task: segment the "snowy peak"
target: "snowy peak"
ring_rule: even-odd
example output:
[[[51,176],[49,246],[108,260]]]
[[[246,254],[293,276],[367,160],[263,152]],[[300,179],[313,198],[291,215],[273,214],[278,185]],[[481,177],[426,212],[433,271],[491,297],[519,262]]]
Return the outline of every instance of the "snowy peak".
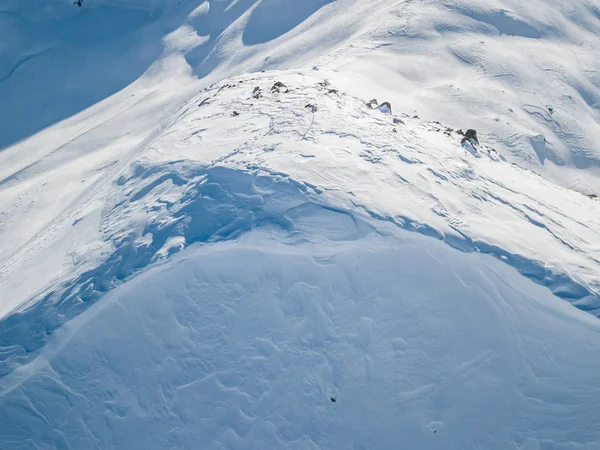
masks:
[[[348,95],[331,84],[323,71],[279,72],[242,76],[215,84],[186,103],[128,162],[95,188],[92,210],[87,202],[72,210],[61,223],[56,224],[54,234],[72,237],[62,257],[72,265],[69,276],[55,279],[51,289],[28,299],[33,306],[4,320],[3,343],[14,350],[4,353],[3,372],[33,356],[45,343],[50,332],[77,315],[131,276],[191,245],[233,240],[256,228],[279,228],[298,240],[309,239],[303,230],[321,226],[320,235],[331,241],[355,240],[372,230],[402,229],[436,238],[460,251],[486,253],[517,269],[523,275],[549,288],[555,295],[596,316],[600,311],[599,248],[593,244],[600,231],[600,202],[576,192],[562,188],[508,162],[493,149],[439,123],[430,122],[402,113],[399,107],[379,99],[365,100]],[[44,234],[29,245],[43,253],[49,242]],[[20,270],[18,260],[12,259],[5,270]],[[27,340],[27,353],[19,343]],[[98,226],[96,221],[99,208],[102,212]],[[339,220],[323,211],[335,212]],[[22,300],[15,296],[16,307]]]
[[[14,107],[0,116],[5,129],[0,138],[0,147],[10,146],[131,87],[135,80],[159,73],[169,76],[184,70],[188,78],[180,83],[203,85],[259,70],[318,66],[337,70],[332,77],[338,87],[361,98],[363,88],[429,120],[437,120],[458,129],[467,121],[504,157],[561,185],[591,195],[600,192],[600,159],[596,144],[600,138],[598,107],[600,103],[599,64],[594,55],[600,42],[598,4],[592,0],[568,4],[560,0],[536,0],[525,3],[516,0],[422,1],[345,0],[269,1],[155,1],[87,0],[81,9],[66,2],[46,0],[36,9],[22,2],[10,0],[0,13],[0,36],[5,44],[0,49],[0,94]],[[36,74],[47,73],[42,83]]]
[[[597,0],[492,0],[147,0],[41,0],[35,3],[5,0],[0,7],[0,98],[7,107],[0,109],[0,448],[398,449],[599,449],[597,364],[600,356],[600,222],[599,85],[600,7]]]
[[[216,84],[187,102],[131,159],[96,190],[95,202],[102,202],[99,233],[90,238],[97,209],[72,208],[76,220],[55,225],[91,240],[73,242],[74,247],[110,247],[101,260],[80,261],[72,270],[80,275],[58,281],[52,291],[0,321],[0,416],[0,437],[11,444],[27,440],[58,447],[64,442],[120,448],[394,448],[398,447],[445,449],[484,441],[492,448],[551,445],[581,448],[598,438],[585,424],[598,405],[598,382],[593,370],[599,353],[597,318],[574,308],[558,296],[594,313],[598,309],[597,248],[583,246],[597,234],[595,221],[575,219],[598,210],[598,202],[504,161],[483,142],[462,142],[463,136],[444,126],[402,113],[399,106],[352,97],[327,81],[323,71],[279,72],[241,76]],[[576,264],[579,278],[569,276]]]
[[[483,140],[479,146],[464,142],[464,136],[437,122],[427,122],[401,112],[401,107],[385,105],[381,98],[378,107],[338,90],[326,80],[327,73],[267,74],[252,78],[244,77],[219,84],[196,99],[198,106],[182,116],[181,123],[193,127],[195,123],[202,123],[201,129],[185,138],[188,131],[170,134],[169,138],[187,142],[178,146],[186,157],[193,157],[196,147],[208,146],[214,152],[213,135],[225,135],[245,141],[235,149],[216,158],[217,163],[286,175],[296,181],[315,187],[327,203],[334,203],[346,210],[358,208],[368,215],[389,220],[401,227],[419,230],[439,238],[459,248],[491,253],[515,266],[528,275],[549,286],[559,295],[581,304],[586,309],[596,301],[598,292],[598,249],[589,245],[598,231],[598,202],[587,196],[557,187],[535,174],[509,163]],[[225,121],[217,130],[208,125],[218,117]],[[281,79],[285,85],[284,90],[270,87]],[[241,132],[231,132],[238,122]]]

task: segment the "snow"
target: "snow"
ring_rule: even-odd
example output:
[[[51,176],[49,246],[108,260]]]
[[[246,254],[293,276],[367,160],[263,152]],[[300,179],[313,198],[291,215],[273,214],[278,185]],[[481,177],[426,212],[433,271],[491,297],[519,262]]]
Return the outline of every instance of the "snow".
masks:
[[[541,173],[558,184],[590,194],[600,191],[597,144],[600,135],[598,108],[600,103],[599,66],[594,50],[599,46],[600,15],[597,1],[587,0],[572,4],[557,0],[536,0],[525,3],[514,0],[424,1],[343,0],[267,1],[161,1],[87,0],[85,8],[74,8],[68,1],[44,0],[37,9],[17,0],[9,0],[0,14],[3,45],[0,49],[0,94],[12,108],[3,110],[0,122],[6,125],[0,141],[1,146],[11,145],[124,89],[147,70],[157,70],[157,62],[176,54],[186,59],[185,64],[207,84],[240,74],[267,69],[325,66],[336,71],[336,85],[360,98],[368,91],[428,120],[438,120],[455,128],[473,127],[513,162]],[[546,137],[544,146],[529,141],[539,135]]]
[[[189,158],[205,165],[207,158],[220,164],[285,176],[312,187],[330,203],[340,208],[357,210],[439,238],[463,250],[475,250],[509,257],[511,264],[574,301],[592,295],[597,301],[600,288],[598,265],[598,247],[592,244],[600,231],[598,203],[576,192],[561,188],[536,175],[508,163],[489,147],[470,148],[469,154],[459,146],[462,136],[436,123],[428,123],[405,116],[401,118],[404,124],[395,124],[392,117],[365,106],[363,101],[332,90],[332,86],[318,81],[323,74],[320,70],[319,76],[290,73],[267,74],[228,81],[197,97],[180,117],[180,121],[153,150],[151,160],[163,163]],[[270,94],[270,88],[277,79],[283,81],[290,92]],[[302,108],[306,103],[319,105],[315,114]],[[202,130],[196,134],[190,134],[194,123],[202,123]],[[197,137],[210,154],[203,154],[198,148]],[[262,95],[257,100],[251,94],[257,85]],[[224,135],[238,144],[221,140]],[[199,108],[200,99],[210,99]],[[234,109],[241,115],[229,117]]]
[[[21,367],[0,382],[2,392],[0,434],[8,447],[22,445],[24,435],[35,445],[114,448],[474,448],[478,442],[489,448],[594,448],[597,444],[598,378],[594,372],[600,352],[598,320],[569,306],[506,265],[486,255],[462,253],[435,240],[389,227],[378,230],[368,223],[308,202],[304,193],[284,182],[267,187],[258,179],[252,181],[276,198],[263,201],[275,220],[283,213],[288,219],[284,229],[268,223],[235,240],[192,247],[115,289],[92,308],[64,326],[33,363]],[[222,175],[230,188],[247,185],[247,173],[232,171]]]
[[[82,9],[62,0],[42,0],[35,4],[6,0],[0,8],[0,99],[10,107],[0,109],[0,448],[599,448],[599,385],[595,371],[600,350],[600,202],[591,195],[600,191],[598,58],[600,5],[594,0],[571,4],[556,0],[335,1],[85,0]],[[462,144],[459,129],[476,128],[481,145]],[[287,87],[271,89],[278,80]]]

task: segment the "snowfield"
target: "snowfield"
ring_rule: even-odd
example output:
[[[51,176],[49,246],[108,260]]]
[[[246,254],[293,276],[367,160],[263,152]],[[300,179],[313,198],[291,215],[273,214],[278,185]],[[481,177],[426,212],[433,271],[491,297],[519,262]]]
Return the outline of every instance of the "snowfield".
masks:
[[[600,3],[590,0],[571,5],[557,1],[357,1],[163,1],[87,0],[82,8],[56,0],[43,0],[37,8],[12,0],[0,7],[0,98],[10,107],[0,110],[0,448],[112,448],[595,449],[600,448],[600,383],[596,371],[600,348],[600,200],[599,105]],[[465,129],[477,128],[480,143],[462,142]]]
[[[61,448],[299,448],[359,448],[363,449],[430,448],[597,448],[600,393],[596,368],[600,353],[598,320],[571,307],[502,263],[486,255],[461,253],[436,240],[386,227],[380,230],[345,214],[310,203],[299,188],[220,169],[209,191],[220,200],[227,186],[253,184],[267,198],[264,205],[273,217],[290,216],[284,228],[267,223],[237,239],[192,247],[113,290],[96,305],[61,328],[36,359],[1,380],[0,433],[6,448],[46,446]],[[232,199],[242,213],[260,200],[240,194]]]

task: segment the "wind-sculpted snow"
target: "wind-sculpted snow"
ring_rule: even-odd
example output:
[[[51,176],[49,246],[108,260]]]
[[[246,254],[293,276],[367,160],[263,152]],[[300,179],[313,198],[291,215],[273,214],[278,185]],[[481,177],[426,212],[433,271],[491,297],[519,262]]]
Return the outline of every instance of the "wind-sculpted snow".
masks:
[[[335,88],[317,70],[305,73],[279,72],[241,77],[217,84],[184,104],[126,159],[112,165],[88,187],[60,221],[26,245],[41,252],[58,248],[72,257],[72,265],[47,288],[0,320],[0,444],[9,448],[377,448],[536,448],[595,448],[600,441],[594,418],[598,413],[599,321],[592,315],[598,312],[598,201],[548,182],[539,176],[508,163],[489,146],[460,145],[462,136],[441,124],[412,118],[395,105],[388,115]],[[53,162],[26,170],[40,174],[62,159],[57,153]],[[19,175],[5,182],[6,190],[19,187]],[[18,270],[17,258],[5,271]]]
[[[289,232],[297,240],[303,239],[302,225],[316,212],[324,208],[311,201],[306,193],[308,188],[286,179],[256,176],[235,170],[219,167],[206,169],[187,163],[175,163],[159,166],[134,166],[130,175],[121,177],[117,182],[123,193],[107,217],[105,237],[114,247],[112,254],[99,266],[54,288],[40,299],[33,299],[30,307],[8,316],[0,322],[0,376],[4,376],[15,368],[31,360],[56,329],[88,308],[109,291],[152,263],[194,243],[206,243],[235,239],[244,233],[259,226],[278,227]],[[330,223],[326,235],[333,240],[360,237],[361,226],[353,222],[352,215],[336,214],[342,218]],[[320,219],[326,221],[335,213],[320,212]]]
[[[485,146],[469,153],[459,145],[462,136],[442,124],[424,122],[401,113],[395,118],[367,108],[363,102],[339,92],[314,76],[310,85],[306,75],[282,75],[289,88],[288,92],[274,93],[268,91],[276,78],[269,75],[223,83],[198,98],[199,107],[189,108],[174,131],[161,144],[165,149],[177,144],[179,154],[193,158],[196,145],[212,147],[220,131],[234,139],[237,135],[243,143],[218,159],[219,163],[282,174],[316,187],[328,201],[347,210],[359,209],[370,216],[391,221],[398,226],[436,237],[462,250],[489,253],[512,265],[525,275],[550,288],[557,295],[596,315],[600,307],[599,253],[595,244],[600,228],[598,202],[585,196],[554,186],[538,176],[508,163],[493,149]],[[319,104],[313,125],[310,111],[303,107],[308,103]],[[260,98],[251,96],[254,86],[260,86]],[[196,123],[203,123],[200,130],[189,133]],[[226,116],[234,110],[240,114],[238,118]],[[257,125],[268,119],[263,132]],[[233,132],[238,122],[240,134]]]
[[[596,145],[600,138],[597,117],[599,60],[593,57],[599,34],[598,5],[590,0],[570,4],[558,0],[525,2],[507,0],[483,4],[480,0],[433,2],[361,0],[282,2],[184,0],[180,2],[107,0],[89,0],[80,8],[67,1],[43,0],[34,9],[27,1],[7,0],[0,9],[0,95],[7,107],[0,109],[0,145],[10,145],[0,153],[0,316],[47,291],[49,287],[97,266],[111,251],[95,232],[101,224],[103,203],[115,176],[175,120],[179,107],[205,87],[234,75],[284,67],[316,69],[322,80],[328,77],[338,90],[366,100],[376,97],[392,102],[394,110],[442,122],[455,129],[477,128],[482,141],[496,149],[496,156],[530,169],[564,187],[591,195],[600,192]],[[530,221],[529,237],[539,223],[543,236],[553,234],[577,251],[583,249],[585,261],[571,261],[568,277],[596,293],[594,283],[589,284],[590,259],[596,262],[594,203],[586,213],[585,200],[575,194],[573,202],[561,194],[561,205],[550,214],[553,200],[547,196],[542,209],[527,211],[528,199],[520,186],[496,179],[507,195],[489,199],[488,206],[508,200],[517,215]],[[364,149],[363,160],[382,158],[377,138]],[[563,255],[549,257],[530,253],[526,258],[561,267]],[[484,240],[512,254],[521,254],[518,248]],[[422,185],[420,201],[427,197],[428,186]],[[513,241],[509,231],[502,231],[502,240]],[[338,135],[352,137],[350,130],[341,128]],[[542,37],[526,37],[536,29]],[[538,241],[531,249],[541,249],[545,244]],[[453,220],[461,221],[456,206]],[[404,150],[397,157],[409,161]],[[468,192],[470,184],[464,183],[461,191]]]
[[[441,0],[305,0],[84,0],[82,8],[61,0],[5,0],[0,7],[0,215],[0,448],[229,448],[600,449],[597,363],[600,355],[600,228],[599,101],[600,6],[597,1]],[[481,145],[465,142],[459,129],[476,128]]]
[[[347,217],[346,222],[333,218],[320,231],[330,240],[359,238],[367,228],[366,221],[390,225],[438,239],[461,251],[487,253],[516,268],[521,274],[549,288],[555,295],[596,316],[600,310],[597,247],[592,245],[598,237],[598,201],[560,188],[506,162],[491,149],[484,146],[466,151],[460,144],[460,135],[440,124],[423,122],[405,115],[394,116],[368,109],[361,101],[336,90],[312,76],[280,73],[237,79],[213,87],[185,105],[174,120],[145,145],[132,162],[114,176],[110,184],[102,183],[105,201],[98,238],[93,235],[84,210],[73,212],[74,221],[63,223],[62,228],[82,231],[110,247],[98,261],[91,259],[75,277],[64,276],[0,322],[0,373],[4,376],[35,357],[54,332],[132,276],[192,244],[235,240],[252,229],[273,226],[300,239],[304,220],[329,221],[330,217],[322,211],[335,211],[334,217]],[[289,86],[279,93],[270,89],[278,78]],[[320,105],[314,114],[304,107],[308,102]],[[98,245],[77,243],[77,247],[88,248]]]
[[[299,187],[225,169],[207,175],[206,188],[196,192],[208,200],[193,207],[208,220],[205,236],[237,237],[193,246],[116,287],[91,308],[56,331],[36,358],[0,380],[0,443],[9,448],[204,448],[299,448],[429,448],[594,448],[600,441],[595,419],[600,402],[596,366],[600,353],[598,320],[564,303],[502,262],[481,254],[464,254],[436,240],[380,223],[379,231],[341,212],[309,203]],[[224,214],[211,208],[212,199],[234,200]],[[231,220],[232,207],[239,207],[238,220]],[[236,225],[222,231],[221,221]],[[243,234],[253,222],[257,227]]]
[[[600,191],[600,159],[596,144],[600,138],[598,119],[600,64],[594,54],[600,42],[600,7],[595,0],[568,2],[560,0],[437,1],[389,0],[306,0],[302,1],[214,0],[153,1],[87,0],[81,9],[67,1],[43,0],[34,7],[19,0],[7,0],[0,10],[0,95],[11,106],[0,111],[0,149],[56,124],[89,108],[103,110],[116,94],[136,95],[141,80],[166,97],[163,101],[177,103],[179,90],[192,85],[199,87],[237,75],[263,70],[318,66],[331,70],[343,88],[362,98],[365,88],[431,120],[440,120],[456,128],[467,125],[478,129],[506,159],[542,174],[562,186],[592,195]],[[164,86],[164,78],[182,77],[176,85]],[[27,142],[17,144],[17,151],[28,152]],[[49,131],[44,142],[52,135],[58,145],[66,143]],[[73,117],[72,121],[86,121],[85,117]]]

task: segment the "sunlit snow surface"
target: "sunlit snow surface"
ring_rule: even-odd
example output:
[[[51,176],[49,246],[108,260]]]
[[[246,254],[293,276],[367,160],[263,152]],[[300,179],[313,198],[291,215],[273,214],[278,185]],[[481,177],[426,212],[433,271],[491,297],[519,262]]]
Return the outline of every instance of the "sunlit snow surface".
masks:
[[[559,187],[502,160],[491,149],[461,146],[457,133],[445,134],[437,125],[402,116],[401,122],[347,95],[333,92],[313,75],[277,73],[231,80],[202,93],[184,105],[171,123],[115,179],[101,217],[101,240],[113,250],[98,265],[58,284],[26,308],[5,318],[2,323],[2,435],[10,445],[49,442],[57,446],[135,448],[396,448],[405,444],[408,448],[496,447],[597,445],[598,381],[594,370],[600,355],[599,324],[594,316],[570,306],[569,301],[594,314],[599,306],[596,251],[579,243],[578,236],[597,237],[597,201]],[[71,230],[90,227],[85,209],[69,219]],[[270,91],[277,79],[289,86],[280,93]],[[315,114],[304,105],[319,104]]]
[[[0,116],[0,198],[0,448],[217,448],[446,449],[451,448],[600,449],[600,380],[596,374],[600,353],[600,202],[585,195],[598,192],[598,60],[594,56],[600,22],[598,2],[523,2],[243,1],[198,2],[84,1],[85,8],[48,0],[37,7],[11,0],[0,10],[0,96],[7,105]],[[457,128],[478,128],[481,146],[462,144]],[[393,103],[391,115],[365,105],[372,98]]]

